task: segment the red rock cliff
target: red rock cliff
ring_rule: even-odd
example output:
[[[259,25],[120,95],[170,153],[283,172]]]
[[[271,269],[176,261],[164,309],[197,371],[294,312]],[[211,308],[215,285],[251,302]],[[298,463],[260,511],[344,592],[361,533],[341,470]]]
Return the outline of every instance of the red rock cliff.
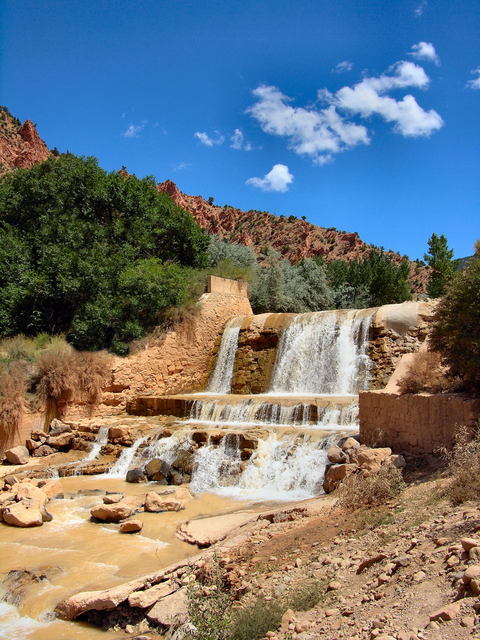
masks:
[[[4,108],[0,108],[0,176],[9,170],[17,168],[30,168],[36,164],[43,162],[52,155],[47,146],[39,136],[35,126],[30,120],[26,120],[23,125]]]

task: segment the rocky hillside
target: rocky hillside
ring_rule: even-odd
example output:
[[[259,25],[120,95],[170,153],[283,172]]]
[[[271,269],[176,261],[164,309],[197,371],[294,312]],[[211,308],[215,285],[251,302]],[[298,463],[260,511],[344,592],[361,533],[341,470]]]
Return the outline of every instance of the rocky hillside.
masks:
[[[159,191],[165,192],[180,206],[192,214],[199,224],[211,234],[216,234],[228,241],[249,246],[257,253],[269,245],[293,262],[318,255],[324,257],[326,261],[355,259],[367,255],[373,246],[362,241],[356,232],[340,231],[334,228],[323,228],[293,216],[277,216],[268,212],[255,210],[244,211],[230,206],[221,207],[211,204],[200,196],[191,196],[180,191],[174,182],[168,180],[158,185]],[[411,262],[411,279],[413,290],[419,293],[425,292],[428,279],[428,269]],[[392,253],[393,258],[400,260],[400,255]]]
[[[48,159],[52,154],[45,143],[40,137],[35,126],[30,120],[26,120],[23,124],[16,118],[11,115],[6,107],[0,107],[0,176],[9,170],[15,168],[29,168]]]

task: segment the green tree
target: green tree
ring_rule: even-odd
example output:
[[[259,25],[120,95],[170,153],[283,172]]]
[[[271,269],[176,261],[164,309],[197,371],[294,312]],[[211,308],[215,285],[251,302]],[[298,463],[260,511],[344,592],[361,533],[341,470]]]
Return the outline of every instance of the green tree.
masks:
[[[68,153],[27,170],[21,169],[8,174],[0,182],[0,337],[23,333],[27,335],[65,333],[74,346],[84,349],[112,348],[124,354],[127,343],[158,322],[163,310],[185,299],[185,283],[191,268],[205,268],[208,264],[207,250],[210,239],[189,214],[174,204],[168,196],[158,192],[153,178],[142,179],[103,171],[94,158],[78,158]]]
[[[435,313],[434,322],[431,337],[432,349],[440,352],[451,374],[460,377],[465,387],[472,390],[480,391],[480,240],[475,246],[475,254],[464,270],[456,273],[453,278],[444,297],[439,303]]]
[[[447,239],[444,235],[437,236],[434,232],[428,241],[428,253],[424,254],[424,259],[428,265],[432,269],[429,280],[427,290],[429,296],[433,298],[438,298],[445,294],[447,287],[453,276],[454,272],[453,251],[448,248]]]

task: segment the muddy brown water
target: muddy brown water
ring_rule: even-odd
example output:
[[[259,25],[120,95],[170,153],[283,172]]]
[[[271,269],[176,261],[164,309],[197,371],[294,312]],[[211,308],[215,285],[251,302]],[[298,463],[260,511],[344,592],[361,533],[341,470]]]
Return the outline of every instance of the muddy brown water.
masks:
[[[118,638],[122,633],[105,632],[95,627],[77,622],[67,622],[55,619],[52,612],[58,602],[78,592],[107,588],[161,568],[198,552],[197,548],[181,541],[174,534],[180,522],[201,516],[227,513],[247,507],[247,503],[212,494],[196,495],[183,512],[141,513],[134,516],[143,521],[143,530],[138,534],[119,534],[118,524],[98,524],[90,521],[90,508],[102,502],[102,497],[107,491],[135,495],[144,494],[156,486],[143,484],[131,485],[119,479],[85,476],[64,478],[57,480],[58,492],[64,498],[55,498],[50,501],[48,508],[54,519],[38,528],[24,529],[0,525],[0,572],[3,581],[10,570],[41,570],[49,578],[29,585],[17,607],[0,601],[0,638],[7,640],[86,640]],[[11,598],[4,586],[0,596]],[[256,511],[262,509],[258,503],[252,509]]]

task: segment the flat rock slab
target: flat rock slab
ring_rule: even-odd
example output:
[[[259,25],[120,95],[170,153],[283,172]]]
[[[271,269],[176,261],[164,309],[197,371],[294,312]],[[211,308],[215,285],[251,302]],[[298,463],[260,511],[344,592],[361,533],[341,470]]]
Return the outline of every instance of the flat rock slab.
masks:
[[[184,541],[202,548],[207,547],[226,538],[228,534],[245,524],[258,518],[258,514],[239,512],[235,513],[188,521],[179,526],[176,534],[180,539]]]
[[[169,627],[176,621],[185,617],[187,610],[187,593],[186,588],[182,588],[174,593],[159,600],[147,614],[147,618],[153,622],[164,627]]]

